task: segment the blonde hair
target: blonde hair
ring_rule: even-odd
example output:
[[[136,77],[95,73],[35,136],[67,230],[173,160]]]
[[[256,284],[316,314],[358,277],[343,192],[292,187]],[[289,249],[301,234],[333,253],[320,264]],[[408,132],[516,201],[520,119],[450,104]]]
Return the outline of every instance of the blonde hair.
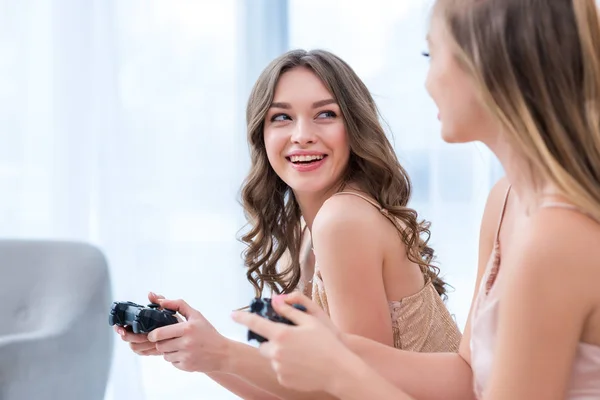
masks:
[[[473,76],[484,104],[503,126],[504,133],[514,148],[527,163],[535,186],[539,190],[541,181],[553,183],[568,200],[600,220],[600,18],[595,0],[437,0],[434,6],[434,18],[442,21],[455,45],[457,58],[463,67]]]

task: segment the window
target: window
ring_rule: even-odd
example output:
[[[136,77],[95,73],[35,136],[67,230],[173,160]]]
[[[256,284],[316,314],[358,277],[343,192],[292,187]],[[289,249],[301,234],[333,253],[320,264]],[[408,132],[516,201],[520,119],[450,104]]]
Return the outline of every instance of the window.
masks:
[[[251,296],[251,286],[246,283],[236,236],[241,226],[241,208],[237,202],[240,174],[232,149],[245,142],[245,132],[239,130],[238,122],[244,115],[236,115],[238,98],[236,77],[238,65],[236,16],[238,4],[233,0],[207,2],[183,1],[116,2],[116,71],[120,130],[107,133],[102,140],[107,162],[102,170],[103,196],[100,201],[113,224],[105,227],[113,242],[119,269],[128,268],[130,276],[115,280],[118,293],[143,300],[148,290],[184,300],[204,314],[223,334],[241,338],[240,331],[229,319],[230,310],[247,304]],[[214,399],[236,399],[203,375],[180,372],[160,357],[137,358],[141,365],[143,389],[147,400],[170,398],[195,399],[199,396]],[[117,228],[113,221],[122,221]]]

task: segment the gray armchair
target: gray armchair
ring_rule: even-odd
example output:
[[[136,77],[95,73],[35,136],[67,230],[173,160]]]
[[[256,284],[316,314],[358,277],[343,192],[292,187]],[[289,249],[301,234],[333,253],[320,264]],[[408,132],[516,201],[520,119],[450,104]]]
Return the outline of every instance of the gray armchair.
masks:
[[[107,319],[112,296],[107,262],[99,250],[87,244],[70,242],[0,240],[0,400],[42,400],[49,399],[72,400],[100,400],[104,399],[112,355],[114,334],[108,324]]]

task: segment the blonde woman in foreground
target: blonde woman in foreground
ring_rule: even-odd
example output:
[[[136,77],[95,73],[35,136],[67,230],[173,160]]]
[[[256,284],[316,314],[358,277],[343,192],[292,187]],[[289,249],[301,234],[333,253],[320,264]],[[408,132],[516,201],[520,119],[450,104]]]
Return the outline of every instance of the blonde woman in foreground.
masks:
[[[482,141],[497,155],[506,172],[508,182],[498,183],[490,198],[482,226],[481,257],[474,300],[458,354],[419,354],[390,349],[363,338],[339,333],[325,315],[306,298],[295,294],[274,299],[275,309],[299,326],[275,324],[249,313],[235,313],[234,319],[271,340],[261,346],[261,352],[270,362],[281,384],[297,390],[323,390],[341,399],[483,399],[487,400],[554,399],[586,400],[600,398],[600,291],[596,290],[600,277],[600,24],[595,0],[437,0],[435,4],[428,38],[431,62],[426,88],[439,108],[443,138],[448,142]],[[490,210],[497,210],[494,246],[486,249],[485,235],[490,232]],[[307,314],[290,307],[291,302],[307,306]]]

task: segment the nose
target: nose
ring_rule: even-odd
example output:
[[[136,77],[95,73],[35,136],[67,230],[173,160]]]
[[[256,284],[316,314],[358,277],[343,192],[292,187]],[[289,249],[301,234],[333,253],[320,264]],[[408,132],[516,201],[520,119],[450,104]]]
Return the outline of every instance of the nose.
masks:
[[[291,138],[292,143],[303,145],[308,144],[312,144],[316,142],[316,136],[314,132],[309,123],[299,120],[298,120],[294,128],[292,133]]]

